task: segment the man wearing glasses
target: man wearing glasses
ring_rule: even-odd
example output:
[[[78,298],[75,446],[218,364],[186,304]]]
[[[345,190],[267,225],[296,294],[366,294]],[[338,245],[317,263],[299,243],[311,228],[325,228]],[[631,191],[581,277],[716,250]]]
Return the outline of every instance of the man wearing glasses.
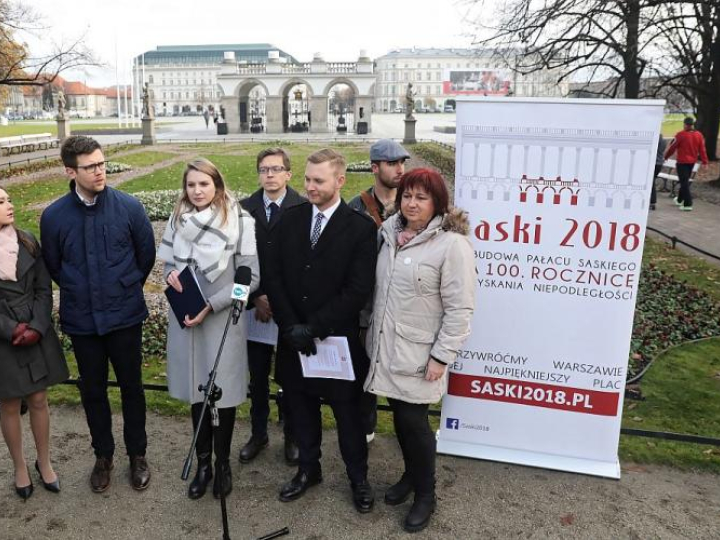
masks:
[[[287,184],[292,176],[290,158],[284,149],[277,147],[265,149],[258,154],[256,162],[260,189],[240,203],[255,219],[255,228],[261,275],[261,282],[258,288],[250,297],[248,308],[256,320],[265,323],[273,322],[273,312],[263,285],[263,280],[268,271],[267,266],[270,260],[269,254],[276,240],[277,226],[284,211],[307,201]],[[248,340],[248,353],[250,380],[251,414],[251,437],[239,453],[239,460],[243,463],[250,463],[269,443],[267,428],[269,413],[269,379],[274,345],[253,341],[251,335]],[[292,431],[292,414],[287,407],[283,407],[284,425],[284,451],[285,461],[290,465],[298,465],[298,451]]]
[[[154,265],[155,251],[153,230],[142,205],[135,198],[106,186],[105,158],[98,142],[89,137],[72,136],[61,147],[61,157],[70,181],[69,192],[47,208],[41,218],[42,253],[50,274],[60,288],[60,320],[63,330],[71,339],[80,376],[80,390],[96,459],[90,478],[91,490],[97,493],[105,492],[110,484],[115,446],[112,431],[112,421],[107,392],[109,360],[112,364],[121,391],[125,446],[130,459],[130,481],[134,489],[143,490],[149,485],[150,473],[145,456],[147,443],[145,424],[146,407],[141,373],[142,357],[141,353],[142,325],[148,314],[143,293],[143,286]]]

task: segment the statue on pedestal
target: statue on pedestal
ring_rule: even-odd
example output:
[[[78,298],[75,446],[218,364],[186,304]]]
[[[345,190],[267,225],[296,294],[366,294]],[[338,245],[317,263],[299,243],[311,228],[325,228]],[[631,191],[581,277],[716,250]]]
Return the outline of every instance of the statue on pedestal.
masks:
[[[58,88],[58,98],[57,96],[58,103],[58,109],[57,120],[65,120],[65,114],[66,100],[64,92],[62,88]]]
[[[142,100],[143,106],[142,112],[143,118],[153,118],[151,105],[150,104],[150,99],[149,84],[150,83],[146,82],[143,88]]]
[[[406,103],[405,114],[406,119],[412,118],[412,114],[414,110],[414,100],[415,94],[412,89],[412,83],[408,83],[405,99]]]

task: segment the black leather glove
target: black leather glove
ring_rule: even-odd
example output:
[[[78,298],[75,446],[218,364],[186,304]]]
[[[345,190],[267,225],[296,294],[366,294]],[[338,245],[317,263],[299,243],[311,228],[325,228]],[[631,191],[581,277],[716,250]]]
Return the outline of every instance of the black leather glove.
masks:
[[[307,356],[316,354],[317,350],[314,341],[314,333],[312,327],[306,324],[297,324],[290,327],[285,334],[285,338],[292,348]]]

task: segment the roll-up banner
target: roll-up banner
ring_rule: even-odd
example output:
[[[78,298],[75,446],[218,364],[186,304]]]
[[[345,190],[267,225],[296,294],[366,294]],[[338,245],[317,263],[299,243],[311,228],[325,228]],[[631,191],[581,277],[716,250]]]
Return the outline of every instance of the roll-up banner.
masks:
[[[459,98],[457,102],[455,205],[468,211],[479,281],[471,334],[450,369],[447,394],[443,401],[438,452],[615,478],[620,478],[618,450],[624,392],[632,328],[657,145],[663,114],[664,101],[502,98]]]

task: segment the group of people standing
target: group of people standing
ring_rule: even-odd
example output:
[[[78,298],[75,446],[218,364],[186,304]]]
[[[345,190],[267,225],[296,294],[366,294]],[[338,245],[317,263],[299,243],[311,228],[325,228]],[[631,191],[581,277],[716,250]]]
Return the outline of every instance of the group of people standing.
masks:
[[[258,191],[238,204],[217,168],[204,158],[188,163],[182,181],[182,194],[169,220],[158,251],[167,285],[182,293],[181,271],[190,266],[208,304],[197,316],[185,316],[182,326],[170,312],[168,323],[168,382],[171,395],[191,404],[193,428],[199,428],[197,447],[198,468],[187,492],[191,499],[202,498],[212,478],[215,498],[232,490],[230,451],[237,406],[244,401],[249,380],[251,400],[251,437],[240,451],[239,460],[246,464],[268,446],[269,380],[274,355],[276,381],[283,387],[284,457],[298,471],[279,491],[283,503],[298,499],[321,481],[321,403],[331,406],[355,508],[362,513],[371,511],[376,497],[368,476],[368,443],[374,435],[377,395],[388,398],[404,463],[403,476],[385,492],[385,503],[396,506],[415,494],[403,527],[412,532],[426,528],[435,509],[435,438],[427,419],[429,405],[438,401],[446,389],[447,367],[468,334],[474,305],[475,267],[465,214],[451,207],[443,177],[430,169],[403,170],[408,153],[391,139],[374,143],[370,153],[375,184],[347,204],[339,196],[346,181],[346,159],[334,149],[323,149],[309,155],[304,167],[305,198],[289,186],[292,170],[289,154],[282,148],[268,148],[257,155]],[[0,333],[0,402],[3,434],[14,462],[16,492],[26,500],[33,491],[23,454],[19,411],[21,398],[28,398],[38,457],[36,467],[44,486],[53,492],[61,489],[49,458],[49,417],[44,389],[67,378],[66,362],[51,323],[51,277],[60,288],[60,324],[71,340],[80,375],[79,385],[96,459],[90,478],[91,490],[101,493],[110,487],[115,449],[107,394],[108,364],[112,363],[121,390],[125,445],[129,457],[131,487],[142,491],[151,481],[146,457],[145,404],[141,374],[141,325],[147,314],[142,290],[156,259],[151,223],[137,200],[106,185],[105,160],[99,144],[89,137],[70,137],[60,152],[70,183],[70,192],[46,209],[41,220],[41,250],[31,234],[16,230],[9,193],[0,189]],[[197,386],[205,382],[213,363],[231,305],[233,277],[238,266],[251,268],[249,311],[258,321],[278,324],[277,347],[247,340],[246,325],[232,326],[219,363],[217,383],[224,391],[216,404],[219,420],[213,427],[208,414],[200,418],[203,396]],[[356,380],[304,377],[299,355],[314,355],[318,343],[331,335],[347,338]]]

